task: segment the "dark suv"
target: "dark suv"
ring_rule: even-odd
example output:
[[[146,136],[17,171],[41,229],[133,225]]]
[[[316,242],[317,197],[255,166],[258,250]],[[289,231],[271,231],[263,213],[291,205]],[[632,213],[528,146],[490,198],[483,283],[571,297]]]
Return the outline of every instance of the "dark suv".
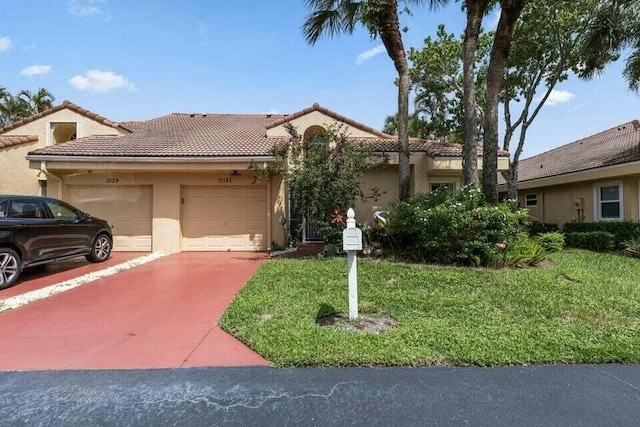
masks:
[[[91,216],[62,201],[50,198],[29,196],[0,195],[0,290],[14,284],[25,267],[34,266],[74,257],[85,256],[90,262],[101,262],[108,259],[112,248],[112,230],[106,221]]]

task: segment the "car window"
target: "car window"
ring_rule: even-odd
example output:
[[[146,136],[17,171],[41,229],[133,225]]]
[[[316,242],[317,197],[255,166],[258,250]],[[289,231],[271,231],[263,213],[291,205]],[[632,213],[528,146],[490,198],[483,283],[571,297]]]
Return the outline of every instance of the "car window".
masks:
[[[77,220],[79,217],[79,212],[68,205],[62,202],[54,200],[47,200],[46,203],[54,217],[54,218],[64,220]]]
[[[48,217],[41,200],[35,199],[16,199],[11,201],[11,205],[9,210],[8,217],[11,218],[44,219]]]
[[[9,201],[5,200],[5,201],[0,202],[0,219],[9,217],[8,216],[9,205]]]

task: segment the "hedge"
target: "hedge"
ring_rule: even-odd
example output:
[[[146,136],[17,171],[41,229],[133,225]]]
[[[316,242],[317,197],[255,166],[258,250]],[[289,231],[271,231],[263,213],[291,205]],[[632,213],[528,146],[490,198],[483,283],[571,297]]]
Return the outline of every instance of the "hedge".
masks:
[[[590,232],[571,232],[565,233],[565,240],[567,246],[597,251],[606,251],[615,249],[616,245],[614,234],[602,231],[592,231]]]
[[[603,222],[598,222],[566,223],[563,228],[564,233],[585,232],[603,232],[610,233],[614,235],[616,247],[621,248],[623,242],[637,238],[640,238],[640,221],[617,221]]]

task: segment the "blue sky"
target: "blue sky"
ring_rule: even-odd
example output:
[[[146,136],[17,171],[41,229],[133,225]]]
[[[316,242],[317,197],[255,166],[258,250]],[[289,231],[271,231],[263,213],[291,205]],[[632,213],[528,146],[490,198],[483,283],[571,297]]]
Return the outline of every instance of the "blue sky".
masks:
[[[396,74],[391,62],[377,40],[372,40],[364,29],[353,35],[321,40],[314,46],[308,46],[301,36],[300,27],[306,13],[303,0],[257,1],[91,0],[0,0],[2,15],[0,30],[0,85],[14,92],[24,89],[48,88],[60,102],[67,99],[116,121],[148,119],[172,112],[294,112],[315,102],[374,127],[381,128],[385,117],[395,111],[397,91],[393,82]],[[587,82],[572,78],[559,86],[558,104],[545,107],[529,133],[525,157],[640,117],[640,96],[629,92],[621,76],[622,63],[612,64],[601,78]],[[445,23],[449,31],[461,32],[465,22],[458,2],[435,13],[423,8],[402,19],[410,30],[405,36],[405,47],[419,47],[426,36],[434,34],[439,23]]]

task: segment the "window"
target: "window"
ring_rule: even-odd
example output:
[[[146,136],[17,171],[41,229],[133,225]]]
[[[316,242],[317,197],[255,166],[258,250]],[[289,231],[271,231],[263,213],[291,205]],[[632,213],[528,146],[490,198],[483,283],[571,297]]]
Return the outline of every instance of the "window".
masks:
[[[5,201],[0,202],[0,219],[9,217],[8,216],[9,206],[9,201],[5,200]]]
[[[538,198],[537,193],[531,193],[525,195],[525,207],[529,208],[530,207],[537,207],[538,205]]]
[[[456,182],[454,181],[441,181],[435,182],[431,181],[429,184],[429,188],[430,192],[433,192],[441,189],[442,188],[446,188],[449,193],[453,193],[456,189]]]
[[[16,199],[11,202],[11,206],[8,215],[9,218],[34,219],[43,219],[48,217],[41,201],[36,199]]]
[[[602,221],[614,221],[623,219],[622,185],[619,181],[614,183],[601,183],[595,185],[595,219]]]
[[[78,211],[74,209],[68,205],[59,201],[51,200],[47,200],[47,205],[54,217],[54,218],[62,220],[69,220],[74,221],[78,219],[79,215]]]

